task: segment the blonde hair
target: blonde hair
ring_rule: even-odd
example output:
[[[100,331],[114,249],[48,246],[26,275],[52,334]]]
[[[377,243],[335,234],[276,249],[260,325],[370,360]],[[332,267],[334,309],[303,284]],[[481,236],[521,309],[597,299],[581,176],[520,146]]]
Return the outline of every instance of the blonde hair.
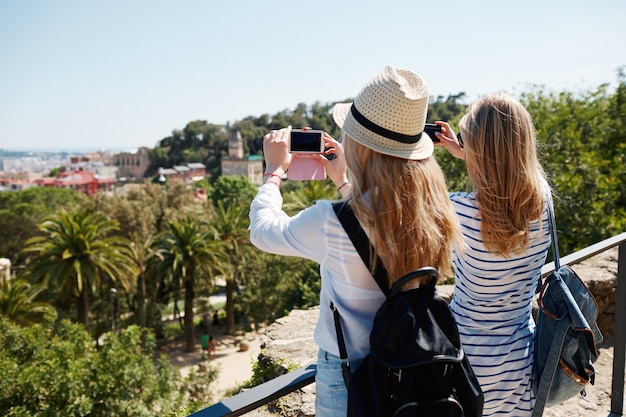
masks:
[[[522,251],[529,245],[530,222],[541,218],[545,205],[542,182],[545,181],[545,174],[537,158],[535,132],[531,116],[519,102],[506,94],[499,93],[485,97],[470,107],[467,114],[460,120],[460,128],[465,148],[465,158],[468,175],[476,191],[476,199],[481,218],[481,236],[487,249],[505,256]]]
[[[378,153],[360,144],[344,133],[343,138],[344,151],[352,185],[347,200],[363,226],[369,229],[375,252],[372,256],[371,264],[375,265],[375,254],[379,256],[388,274],[390,285],[403,275],[420,267],[431,266],[437,268],[441,277],[452,276],[451,248],[463,249],[463,243],[459,224],[454,210],[449,200],[444,175],[433,156],[423,160],[407,160]]]

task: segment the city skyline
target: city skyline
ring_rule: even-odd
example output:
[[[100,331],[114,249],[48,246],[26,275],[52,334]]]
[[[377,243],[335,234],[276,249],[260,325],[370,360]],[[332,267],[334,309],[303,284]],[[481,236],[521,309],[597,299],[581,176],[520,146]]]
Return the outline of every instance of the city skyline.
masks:
[[[397,0],[381,3],[321,0],[312,4],[273,0],[261,3],[243,1],[214,3],[195,0],[176,4],[162,0],[126,2],[115,0],[98,3],[61,0],[56,2],[8,0],[0,3],[0,150],[126,150],[153,146],[194,119],[223,125],[254,116],[294,109],[299,104],[329,103],[351,99],[364,83],[388,64],[415,71],[425,79],[432,97],[466,93],[468,102],[497,91],[519,94],[539,85],[550,91],[594,90],[604,83],[616,85],[618,68],[626,64],[626,33],[623,29],[626,3],[620,0],[588,2],[578,0],[543,2],[533,0],[518,4],[481,0],[471,3],[455,0],[442,6]]]

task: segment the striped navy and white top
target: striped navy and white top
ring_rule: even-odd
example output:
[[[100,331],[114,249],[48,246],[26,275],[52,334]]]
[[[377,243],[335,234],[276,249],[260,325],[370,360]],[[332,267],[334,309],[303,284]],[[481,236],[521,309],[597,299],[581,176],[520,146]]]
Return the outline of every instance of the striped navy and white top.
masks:
[[[547,209],[542,215],[542,222],[531,222],[529,247],[526,251],[506,258],[490,252],[485,248],[480,233],[481,222],[474,193],[459,192],[449,194],[457,213],[467,247],[464,256],[454,253],[455,283],[454,295],[450,307],[457,321],[462,345],[476,374],[485,396],[483,416],[531,416],[534,403],[534,397],[530,381],[533,361],[533,342],[535,325],[532,316],[531,301],[535,294],[536,285],[550,245],[550,235]]]

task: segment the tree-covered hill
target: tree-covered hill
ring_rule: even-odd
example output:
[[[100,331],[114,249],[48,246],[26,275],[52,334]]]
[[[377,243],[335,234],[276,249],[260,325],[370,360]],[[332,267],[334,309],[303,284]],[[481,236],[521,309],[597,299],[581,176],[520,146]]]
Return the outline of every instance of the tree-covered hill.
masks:
[[[154,341],[145,329],[159,341],[175,335],[184,337],[186,350],[196,349],[194,332],[202,330],[203,317],[219,309],[227,332],[255,324],[270,323],[295,308],[304,309],[319,304],[319,269],[313,262],[263,253],[250,245],[248,211],[257,188],[245,178],[220,176],[221,158],[227,155],[229,134],[235,129],[241,134],[247,154],[262,155],[262,137],[270,130],[286,126],[319,128],[339,137],[330,112],[334,103],[313,103],[271,115],[251,116],[224,126],[198,120],[162,139],[150,153],[152,168],[202,161],[210,170],[212,178],[193,184],[205,189],[208,200],[196,200],[186,183],[172,181],[165,186],[148,181],[124,194],[85,196],[66,189],[40,188],[0,193],[0,230],[4,231],[0,247],[0,257],[11,258],[14,268],[11,280],[0,277],[0,325],[5,343],[0,343],[0,374],[7,376],[0,407],[7,415],[27,415],[20,407],[20,396],[31,387],[49,394],[51,387],[73,385],[55,397],[45,397],[46,405],[80,415],[128,415],[118,410],[139,407],[148,415],[171,399],[179,406],[199,407],[207,404],[190,404],[174,394],[174,387],[181,382],[164,370],[156,380],[149,378],[156,368],[142,360],[127,370],[152,385],[134,400],[120,392],[106,409],[96,391],[115,388],[111,378],[101,378],[107,355],[150,354]],[[535,120],[541,161],[554,191],[561,253],[565,255],[626,230],[626,77],[620,70],[615,90],[606,85],[583,92],[558,92],[536,87],[518,96]],[[321,199],[340,198],[330,180],[320,181],[285,181],[282,190],[285,210],[290,214]],[[468,104],[463,93],[451,96],[431,98],[428,121],[447,120],[455,129]],[[435,156],[445,173],[450,191],[470,189],[464,162],[451,157],[444,149],[436,149]],[[210,295],[226,293],[226,305],[211,305]],[[134,384],[117,368],[120,388]],[[47,363],[66,364],[46,373]],[[165,314],[180,320],[172,326],[164,318]],[[41,396],[27,403],[37,408]],[[113,344],[97,345],[104,337]],[[78,387],[88,384],[91,390],[83,392]],[[77,362],[78,369],[64,365]]]

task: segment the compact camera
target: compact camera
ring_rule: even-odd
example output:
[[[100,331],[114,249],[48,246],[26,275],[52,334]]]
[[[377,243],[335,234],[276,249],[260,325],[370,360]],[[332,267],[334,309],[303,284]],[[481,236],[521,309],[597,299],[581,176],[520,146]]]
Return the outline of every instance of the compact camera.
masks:
[[[424,128],[424,132],[427,133],[433,142],[440,142],[440,139],[436,137],[435,132],[441,132],[441,126],[436,124],[426,123]]]
[[[287,178],[291,180],[322,180],[326,178],[326,171],[324,165],[313,156],[324,152],[323,130],[314,130],[292,129],[289,141],[289,152],[292,153],[292,160],[287,172]]]

